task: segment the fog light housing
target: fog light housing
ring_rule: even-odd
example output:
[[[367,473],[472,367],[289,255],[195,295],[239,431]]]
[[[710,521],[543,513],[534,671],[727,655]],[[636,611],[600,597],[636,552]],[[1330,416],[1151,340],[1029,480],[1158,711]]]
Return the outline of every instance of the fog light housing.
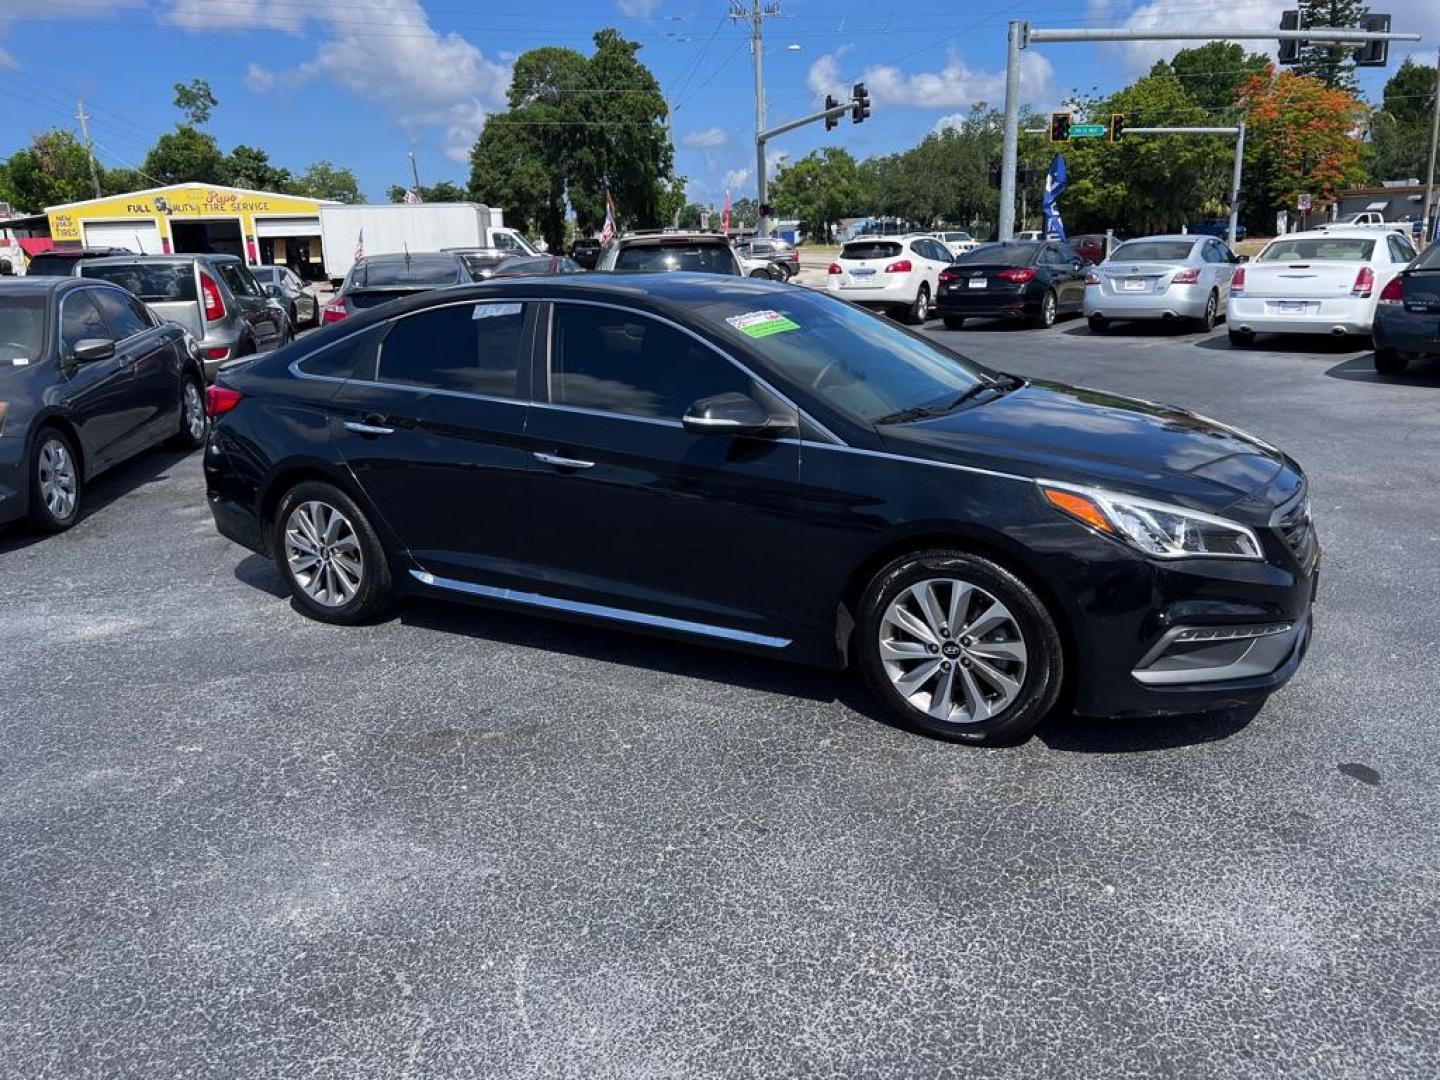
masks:
[[[1132,676],[1142,684],[1159,686],[1227,681],[1264,676],[1276,670],[1291,653],[1300,634],[1300,626],[1292,621],[1278,623],[1225,626],[1184,626],[1171,628],[1149,651],[1132,672]]]

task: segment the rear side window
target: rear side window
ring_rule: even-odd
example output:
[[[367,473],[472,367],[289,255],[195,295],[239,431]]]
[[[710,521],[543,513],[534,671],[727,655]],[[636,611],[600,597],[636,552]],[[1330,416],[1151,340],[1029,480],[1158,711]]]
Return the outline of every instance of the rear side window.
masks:
[[[704,397],[731,391],[751,393],[752,380],[720,355],[672,327],[646,317],[605,308],[558,304],[555,309],[550,397],[556,403],[636,416],[679,420],[691,404]]]
[[[194,270],[191,263],[156,264],[150,263],[98,265],[83,266],[80,273],[83,277],[106,281],[125,289],[148,303],[194,302],[197,298]]]
[[[151,327],[147,317],[142,317],[131,306],[127,297],[118,290],[99,288],[89,293],[102,313],[111,329],[114,339],[122,340],[143,332]]]
[[[255,297],[262,295],[261,290],[248,269],[236,263],[228,262],[217,263],[217,269],[233,293],[238,296]]]
[[[95,290],[86,289],[66,296],[62,303],[61,329],[62,347],[68,355],[80,341],[88,339],[112,339],[111,331],[91,298]]]
[[[725,274],[737,274],[734,258],[725,244],[678,244],[648,244],[624,247],[618,253],[615,265],[616,270],[690,272]]]
[[[382,346],[378,377],[380,381],[431,389],[509,398],[517,397],[517,374],[519,369],[525,304],[505,302],[483,302],[451,305],[420,312],[395,320]]]
[[[844,259],[862,260],[890,258],[900,255],[903,249],[901,243],[889,241],[853,241],[842,246],[840,257]]]
[[[347,379],[357,375],[368,380],[374,373],[374,345],[383,327],[377,326],[358,333],[354,333],[296,362],[298,369],[306,375],[340,379]]]

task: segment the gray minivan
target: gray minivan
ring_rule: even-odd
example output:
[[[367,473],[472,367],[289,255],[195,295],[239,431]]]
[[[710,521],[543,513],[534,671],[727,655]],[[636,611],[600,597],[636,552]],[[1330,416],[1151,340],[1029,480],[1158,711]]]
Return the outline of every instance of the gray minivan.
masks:
[[[143,300],[159,317],[185,326],[196,342],[207,380],[212,380],[220,366],[234,358],[268,350],[293,339],[294,330],[284,305],[262,288],[244,262],[236,256],[225,254],[181,254],[114,257],[86,260],[76,265],[75,276],[104,280],[123,287]]]

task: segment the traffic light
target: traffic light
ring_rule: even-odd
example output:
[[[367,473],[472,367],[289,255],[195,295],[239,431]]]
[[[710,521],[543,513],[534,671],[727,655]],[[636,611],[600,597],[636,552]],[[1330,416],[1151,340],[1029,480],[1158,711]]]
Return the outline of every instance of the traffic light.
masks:
[[[989,165],[988,175],[990,186],[998,189],[1001,185],[1001,166],[999,161],[992,160]]]
[[[853,98],[852,113],[852,122],[857,124],[862,122],[869,116],[871,111],[869,95],[864,82],[853,84],[852,91]]]
[[[824,122],[824,126],[827,131],[831,130],[838,126],[839,119],[838,115],[826,115]],[[840,104],[832,95],[826,94],[825,107],[827,113],[832,109],[836,108]]]
[[[1370,66],[1385,67],[1388,60],[1388,41],[1371,41],[1362,43],[1354,52],[1356,66]],[[1361,20],[1361,29],[1368,32],[1388,33],[1391,28],[1391,16],[1387,14],[1369,14]]]
[[[1073,114],[1068,112],[1054,112],[1050,117],[1049,138],[1051,142],[1064,142],[1069,140],[1071,123]]]
[[[758,215],[761,217],[768,218],[773,216],[773,207],[767,203],[763,203],[758,206]]]
[[[1108,142],[1115,143],[1121,141],[1123,137],[1125,124],[1125,118],[1123,113],[1111,113],[1110,120],[1108,138]]]
[[[1298,62],[1301,42],[1296,39],[1283,39],[1279,41],[1278,63],[1282,65],[1292,65]],[[1300,30],[1300,14],[1298,10],[1292,9],[1283,11],[1280,24],[1280,30]]]

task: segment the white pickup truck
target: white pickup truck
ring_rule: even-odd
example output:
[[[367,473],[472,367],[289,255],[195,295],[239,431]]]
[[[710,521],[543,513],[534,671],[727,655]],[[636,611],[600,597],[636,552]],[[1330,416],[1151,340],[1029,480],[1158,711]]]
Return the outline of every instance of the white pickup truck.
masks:
[[[1328,223],[1328,225],[1350,227],[1370,227],[1381,228],[1408,234],[1412,231],[1412,223],[1408,221],[1390,221],[1385,219],[1381,213],[1373,211],[1355,213]]]

